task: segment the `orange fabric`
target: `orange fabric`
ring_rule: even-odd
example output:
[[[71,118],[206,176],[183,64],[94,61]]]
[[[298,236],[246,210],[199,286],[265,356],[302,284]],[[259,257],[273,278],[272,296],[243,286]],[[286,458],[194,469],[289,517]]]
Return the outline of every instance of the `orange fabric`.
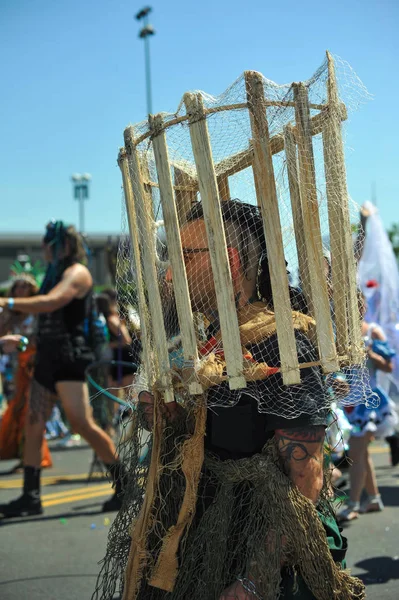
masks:
[[[8,404],[0,425],[0,460],[6,460],[22,457],[24,437],[24,429],[29,397],[30,386],[33,373],[33,361],[35,353],[35,348],[30,347],[25,351],[20,353],[18,357],[18,366],[15,378],[15,396]],[[52,460],[47,441],[43,438],[42,449],[42,459],[41,468],[52,467]]]

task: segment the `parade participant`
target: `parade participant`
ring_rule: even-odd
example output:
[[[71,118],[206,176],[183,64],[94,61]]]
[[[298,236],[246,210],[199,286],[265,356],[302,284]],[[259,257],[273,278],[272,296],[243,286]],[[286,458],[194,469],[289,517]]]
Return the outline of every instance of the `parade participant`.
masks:
[[[115,484],[115,492],[112,498],[104,504],[103,510],[116,510],[120,507],[121,479],[121,467],[117,459],[115,447],[111,439],[93,422],[84,372],[94,357],[90,345],[84,334],[85,324],[90,317],[92,302],[92,278],[85,264],[85,252],[79,235],[73,226],[67,226],[61,221],[52,221],[47,226],[43,242],[45,256],[48,266],[40,292],[36,297],[19,299],[15,298],[0,299],[0,306],[4,309],[38,316],[37,350],[25,434],[24,461],[24,483],[22,496],[16,500],[0,506],[0,512],[4,518],[42,513],[40,494],[40,450],[47,420],[50,416],[54,400],[59,398],[72,429],[86,439],[109,469]]]
[[[374,394],[378,396],[379,405],[372,408],[357,403],[357,396],[362,393],[360,380],[357,385],[352,385],[349,394],[345,399],[346,403],[352,402],[357,406],[347,406],[345,410],[352,428],[349,441],[350,475],[350,496],[346,506],[339,514],[340,521],[351,521],[355,519],[362,513],[382,511],[384,507],[377,484],[375,471],[372,458],[369,451],[370,442],[376,438],[383,438],[393,435],[398,419],[394,403],[385,392],[377,383],[377,372],[391,373],[393,368],[392,359],[394,355],[387,344],[385,335],[382,329],[374,323],[363,321],[362,330],[367,351],[370,380],[370,386]],[[359,293],[359,306],[363,317],[366,309],[363,295]],[[365,502],[361,505],[360,500],[364,488],[367,495]]]
[[[278,598],[363,600],[364,584],[344,571],[346,545],[329,504],[323,457],[326,422],[331,403],[325,379],[345,366],[364,364],[360,325],[355,303],[355,277],[341,129],[342,114],[333,58],[328,52],[326,63],[311,80],[280,87],[256,71],[248,71],[217,98],[203,92],[186,92],[175,114],[149,115],[148,122],[126,127],[118,161],[122,175],[130,240],[121,247],[120,259],[126,265],[120,285],[139,308],[143,357],[135,384],[140,402],[132,418],[131,442],[127,449],[129,476],[124,503],[113,524],[95,598],[111,599],[120,580],[123,600],[274,600]],[[330,304],[323,266],[323,235],[329,232],[334,256]],[[323,167],[326,174],[326,200],[318,194],[316,174]],[[316,157],[311,139],[322,127],[324,152]],[[291,288],[294,279],[286,270],[297,266],[302,293]],[[244,202],[231,199],[231,189],[240,189]],[[314,102],[322,97],[328,105],[328,115]]]
[[[370,323],[378,323],[381,327],[391,348],[396,352],[392,358],[392,371],[388,373],[378,369],[377,374],[377,384],[388,396],[393,389],[399,390],[399,337],[398,333],[399,307],[399,273],[397,260],[393,248],[377,208],[370,202],[366,202],[361,208],[361,223],[359,229],[361,241],[360,247],[361,251],[359,258],[358,271],[359,283],[367,301],[367,311],[365,318]],[[393,434],[385,437],[390,446],[391,460],[392,467],[399,464],[399,433],[397,429]]]
[[[160,526],[150,530],[147,549],[150,558],[135,587],[139,600],[170,598],[181,600],[188,598],[250,599],[259,598],[258,588],[279,594],[280,587],[289,599],[297,588],[299,598],[315,598],[310,591],[317,580],[323,580],[326,589],[343,590],[342,598],[362,598],[362,584],[340,570],[345,566],[346,540],[341,535],[326,498],[323,473],[323,450],[329,403],[321,371],[318,367],[301,368],[301,384],[283,387],[279,371],[280,363],[262,218],[257,207],[231,200],[221,204],[240,326],[258,336],[255,343],[247,343],[246,348],[255,364],[271,367],[265,379],[249,382],[245,390],[231,391],[226,381],[207,389],[207,409],[205,432],[205,453],[193,522],[179,553],[179,570],[172,594],[163,592],[161,570],[163,549],[168,539],[160,540],[161,532],[173,532],[182,475],[169,466],[183,437],[190,434],[190,419],[181,405],[165,405],[161,408],[169,436],[161,455],[159,499],[154,502],[153,518]],[[203,344],[203,357],[219,336],[216,297],[201,203],[197,203],[188,215],[180,233],[192,308],[206,317],[209,324],[207,340]],[[294,312],[297,320],[296,339],[299,361],[308,363],[317,360],[317,355],[307,336],[313,319]],[[149,431],[154,425],[154,397],[144,390],[139,396],[139,411],[142,425]],[[166,274],[166,301],[173,303],[173,274],[169,269]],[[132,547],[125,582],[129,586],[129,568],[137,559]],[[111,547],[104,566],[107,577],[113,559]],[[264,319],[268,324],[268,333],[258,338]],[[309,547],[313,545],[320,559],[316,565]],[[268,405],[274,410],[260,412],[260,407]],[[134,506],[137,499],[130,496],[128,506]],[[126,523],[123,508],[118,518]],[[120,546],[114,550],[120,555]]]
[[[36,350],[34,333],[35,323],[33,316],[15,312],[3,311],[0,329],[9,333],[21,334],[29,339],[28,346],[17,353],[17,363],[14,370],[14,395],[9,401],[5,412],[2,418],[0,428],[0,460],[21,459],[23,454],[24,432],[28,401],[33,370],[33,363]],[[39,271],[31,267],[29,262],[27,268],[17,262],[12,265],[12,284],[8,296],[16,298],[28,298],[37,294],[38,288],[37,279],[40,275]],[[41,451],[41,468],[52,467],[52,460],[47,441],[43,439]],[[21,462],[14,467],[13,472],[18,471],[21,467]]]

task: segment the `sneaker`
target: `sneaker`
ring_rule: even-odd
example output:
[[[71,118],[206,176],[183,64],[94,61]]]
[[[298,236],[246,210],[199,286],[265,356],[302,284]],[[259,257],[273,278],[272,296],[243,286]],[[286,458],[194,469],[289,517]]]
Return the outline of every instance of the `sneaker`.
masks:
[[[102,507],[102,512],[115,512],[119,511],[122,505],[122,497],[120,496],[115,492],[111,498],[104,502],[103,506]]]
[[[43,510],[40,498],[36,499],[31,496],[27,494],[23,494],[19,498],[8,503],[0,505],[0,517],[5,518],[21,517],[35,515],[39,515],[43,513]]]
[[[68,434],[68,435],[61,439],[57,444],[58,447],[62,447],[69,448],[79,446],[81,445],[81,436],[78,434]]]

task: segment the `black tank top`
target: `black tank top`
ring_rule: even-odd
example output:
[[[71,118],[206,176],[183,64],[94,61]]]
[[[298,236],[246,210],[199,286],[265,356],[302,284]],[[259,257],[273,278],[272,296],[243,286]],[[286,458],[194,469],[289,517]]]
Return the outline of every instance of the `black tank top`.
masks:
[[[48,340],[59,340],[66,339],[73,340],[79,338],[84,339],[85,335],[85,325],[90,314],[92,305],[92,287],[83,299],[75,299],[65,306],[53,312],[39,314],[38,321],[38,342],[39,344]],[[45,291],[47,292],[60,282],[65,269],[72,265],[66,264],[59,272],[50,288]]]

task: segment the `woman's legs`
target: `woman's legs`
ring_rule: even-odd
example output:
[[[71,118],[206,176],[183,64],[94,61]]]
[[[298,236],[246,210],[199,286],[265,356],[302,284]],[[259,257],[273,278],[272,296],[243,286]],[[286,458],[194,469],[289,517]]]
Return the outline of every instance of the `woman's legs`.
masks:
[[[380,495],[376,479],[376,475],[372,458],[367,450],[366,466],[366,470],[365,489],[367,493],[368,497],[367,501],[363,503],[361,507],[360,512],[364,513],[369,512],[377,512],[383,510],[384,506]]]
[[[92,447],[101,460],[108,465],[116,462],[117,460],[115,445],[111,439],[94,421],[90,404],[87,385],[83,382],[71,381],[63,381],[56,384],[57,392],[64,409],[67,419],[70,424],[73,431],[81,435]]]
[[[351,464],[349,472],[350,480],[350,498],[346,508],[341,511],[338,516],[341,520],[350,521],[357,518],[359,514],[361,494],[365,484],[367,464],[366,458],[367,454],[367,441],[365,436],[357,437],[352,436],[349,441],[349,457]]]
[[[350,501],[354,503],[360,502],[361,494],[365,484],[367,464],[367,446],[368,442],[366,435],[359,437],[351,437],[349,441],[349,458],[352,464],[349,471],[350,477]]]
[[[371,497],[379,495],[379,493],[374,466],[372,459],[367,448],[366,463],[366,472],[365,487],[367,494]]]
[[[373,436],[371,432],[366,432],[363,436],[359,437],[350,436],[349,445],[349,457],[351,464],[349,472],[350,478],[350,499],[348,504],[348,508],[340,513],[340,517],[345,520],[352,520],[358,517],[360,506],[360,500],[362,492],[366,485],[367,476],[369,476],[369,485],[373,475],[368,470],[370,469],[369,462],[368,446]]]
[[[115,492],[113,496],[103,504],[102,510],[105,512],[118,510],[121,506],[121,495],[123,491],[125,476],[124,468],[117,456],[115,445],[110,437],[94,422],[92,414],[92,409],[89,402],[89,397],[87,384],[83,382],[71,381],[63,381],[56,384],[56,388],[67,418],[71,426],[72,430],[81,435],[92,447],[98,456],[105,464],[111,476],[114,483]]]

